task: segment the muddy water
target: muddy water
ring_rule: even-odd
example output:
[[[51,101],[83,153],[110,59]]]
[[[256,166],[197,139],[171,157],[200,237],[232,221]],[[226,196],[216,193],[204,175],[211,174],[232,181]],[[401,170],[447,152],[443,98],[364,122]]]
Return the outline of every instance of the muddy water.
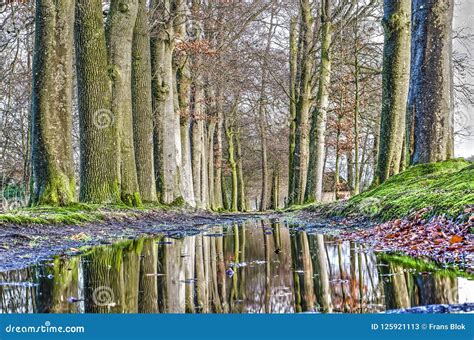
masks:
[[[339,241],[335,238],[302,229],[284,222],[264,220],[253,220],[238,224],[231,224],[207,228],[203,232],[195,231],[187,235],[164,235],[160,237],[121,242],[113,245],[96,247],[79,256],[66,258],[56,258],[48,262],[20,270],[0,273],[0,313],[30,313],[34,312],[77,313],[268,313],[322,312],[370,313],[422,305],[473,302],[474,281],[443,270],[429,272],[421,266],[411,267],[398,259],[382,253],[374,253],[362,245]]]

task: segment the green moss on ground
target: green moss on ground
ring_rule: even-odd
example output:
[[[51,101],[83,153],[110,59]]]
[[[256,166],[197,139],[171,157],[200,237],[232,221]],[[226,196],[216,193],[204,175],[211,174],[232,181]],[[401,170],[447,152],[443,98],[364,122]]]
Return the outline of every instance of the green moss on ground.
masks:
[[[124,204],[118,205],[106,205],[77,203],[73,203],[65,207],[45,206],[38,206],[18,209],[0,214],[0,226],[5,223],[24,224],[79,224],[87,222],[97,222],[105,220],[108,217],[128,215],[126,216],[137,216],[148,212],[169,210],[172,208],[158,204],[147,203],[139,207],[132,208]]]
[[[382,221],[403,217],[425,208],[431,208],[427,214],[431,216],[444,214],[449,217],[457,217],[468,205],[474,205],[474,164],[463,159],[454,159],[447,161],[429,164],[416,165],[399,174],[392,177],[384,183],[365,192],[355,196],[347,201],[328,204],[313,205],[309,210],[321,212],[326,215],[349,216],[363,216]]]

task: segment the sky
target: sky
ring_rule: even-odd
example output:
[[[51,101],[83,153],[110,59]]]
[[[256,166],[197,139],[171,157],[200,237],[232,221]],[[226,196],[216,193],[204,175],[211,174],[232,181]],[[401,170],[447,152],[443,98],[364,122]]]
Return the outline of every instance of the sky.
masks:
[[[466,157],[474,155],[474,135],[472,135],[474,128],[474,106],[470,105],[462,108],[462,117],[457,120],[471,127],[471,136],[467,138],[457,138],[455,145],[455,156],[460,157]],[[454,16],[454,29],[464,26],[470,27],[472,33],[474,33],[474,0],[457,0],[456,2]],[[474,41],[469,42],[469,49],[471,52],[471,59],[474,59]],[[470,82],[474,84],[474,77],[470,77]],[[456,43],[454,47],[456,50]]]

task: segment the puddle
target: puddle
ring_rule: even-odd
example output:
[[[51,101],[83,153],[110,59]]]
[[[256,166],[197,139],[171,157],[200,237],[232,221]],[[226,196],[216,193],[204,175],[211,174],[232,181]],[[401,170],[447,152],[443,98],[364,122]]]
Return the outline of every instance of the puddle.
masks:
[[[318,234],[315,228],[309,234],[297,226],[269,220],[250,220],[240,224],[210,227],[197,234],[180,237],[163,237],[124,241],[116,244],[98,246],[78,256],[57,258],[49,262],[14,271],[0,272],[0,313],[255,313],[337,312],[348,313],[372,313],[430,305],[474,303],[474,281],[445,270],[433,271],[411,266],[380,252],[375,253],[364,246],[347,241],[341,242],[335,237]]]

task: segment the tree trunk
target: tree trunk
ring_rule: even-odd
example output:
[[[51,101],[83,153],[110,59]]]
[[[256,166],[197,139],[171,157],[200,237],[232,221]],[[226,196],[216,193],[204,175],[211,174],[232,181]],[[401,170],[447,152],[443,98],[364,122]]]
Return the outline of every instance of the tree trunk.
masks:
[[[61,1],[45,0],[36,0],[35,29],[35,40],[33,70],[32,109],[32,146],[33,188],[31,199],[32,204],[66,205],[76,200],[73,156],[72,145],[72,77],[74,5],[74,1],[70,0]]]
[[[411,164],[427,163],[445,160],[452,156],[453,135],[452,131],[453,121],[452,85],[453,81],[452,60],[452,27],[454,0],[432,0],[428,1],[417,0],[413,1],[412,57],[413,63],[411,71],[410,94],[408,104],[408,123],[413,124],[413,128],[408,130],[414,134],[407,139],[413,141],[411,159]]]
[[[271,209],[275,210],[279,209],[280,205],[280,178],[279,171],[274,169],[273,174],[272,183],[271,204]]]
[[[399,171],[402,154],[405,125],[406,105],[409,83],[410,61],[410,31],[411,9],[411,0],[401,0],[396,2],[385,0],[383,25],[385,32],[382,96],[382,106],[379,149],[375,183],[380,184]]]
[[[297,104],[296,109],[296,143],[294,151],[294,167],[293,171],[294,175],[294,189],[289,196],[289,203],[303,204],[304,199],[307,179],[309,152],[309,112],[312,105],[312,84],[311,80],[313,71],[314,63],[313,48],[314,40],[313,23],[314,19],[311,13],[311,3],[307,0],[300,1],[301,11],[301,25],[300,29],[301,49],[301,71]]]
[[[111,2],[106,24],[106,32],[109,61],[109,68],[108,70],[112,80],[112,112],[118,124],[118,130],[120,154],[121,198],[124,203],[131,206],[137,206],[141,204],[137,176],[133,135],[132,97],[131,84],[131,57],[133,34],[133,30],[136,20],[138,5],[138,0],[112,0]]]
[[[220,89],[216,88],[215,92],[216,100],[216,113],[217,119],[216,130],[216,134],[215,141],[216,139],[215,152],[215,157],[214,190],[214,205],[212,206],[213,210],[218,210],[224,208],[223,187],[222,175],[223,157],[223,148],[224,122],[222,102]]]
[[[159,19],[163,23],[156,35],[151,41],[152,59],[152,66],[153,84],[152,88],[155,117],[154,150],[155,156],[155,170],[158,176],[157,185],[159,192],[160,201],[165,204],[173,204],[178,203],[183,200],[182,189],[182,165],[180,123],[179,115],[175,107],[174,95],[175,77],[173,66],[174,32],[172,18],[172,8],[170,0],[165,0],[162,15]],[[155,0],[155,4],[160,1]]]
[[[183,199],[189,204],[194,207],[196,203],[194,193],[192,166],[191,145],[191,138],[190,134],[191,126],[191,120],[189,108],[190,104],[191,72],[188,60],[189,56],[185,49],[179,47],[178,52],[174,54],[176,70],[177,96],[180,120],[181,147],[182,157],[182,189]],[[181,41],[186,41],[187,37],[186,28],[187,21],[186,14],[187,9],[185,0],[176,0],[177,12],[177,17],[175,20],[175,37]]]
[[[111,81],[109,77],[106,43],[102,14],[102,2],[98,0],[77,0],[76,7],[75,32],[75,41],[77,76],[80,136],[80,200],[84,202],[105,203],[116,203],[120,201],[120,178],[118,138],[117,121],[111,110]]]
[[[322,197],[323,178],[325,153],[325,135],[327,120],[327,112],[329,104],[329,92],[331,72],[331,61],[330,52],[332,36],[332,28],[330,8],[331,4],[330,0],[321,1],[321,7],[322,11],[321,18],[322,25],[321,48],[321,59],[316,107],[313,111],[312,118],[310,149],[309,169],[306,200],[312,200],[321,201]]]
[[[296,141],[296,115],[297,117],[296,107],[297,95],[296,97],[297,79],[298,48],[297,25],[297,20],[293,17],[290,24],[290,58],[289,62],[290,66],[290,79],[289,83],[290,105],[290,116],[289,149],[289,162],[288,185],[288,198],[295,189],[294,186],[294,170],[295,166],[294,161],[294,156]]]
[[[243,172],[243,163],[240,137],[240,133],[238,133],[235,138],[237,162],[237,166],[238,188],[238,209],[243,212],[247,210],[246,201],[246,194],[244,177]]]
[[[132,59],[132,95],[133,131],[135,154],[137,176],[141,199],[147,202],[156,202],[157,200],[153,152],[153,116],[151,86],[150,38],[149,31],[147,0],[139,0],[139,6],[133,36]]]
[[[232,184],[231,198],[230,207],[230,211],[234,212],[238,210],[238,185],[237,164],[234,155],[234,133],[233,128],[229,126],[225,126],[227,140],[228,150],[228,161],[231,168]]]

